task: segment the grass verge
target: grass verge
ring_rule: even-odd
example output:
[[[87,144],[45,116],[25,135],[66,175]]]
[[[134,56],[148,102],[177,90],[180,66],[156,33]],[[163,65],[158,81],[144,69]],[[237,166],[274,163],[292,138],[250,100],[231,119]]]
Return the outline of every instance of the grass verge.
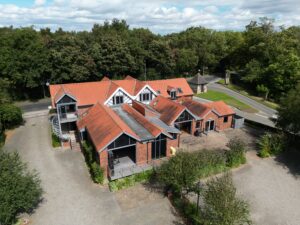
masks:
[[[216,91],[209,90],[205,93],[197,94],[196,96],[201,98],[213,101],[218,101],[222,100],[223,101],[227,104],[239,109],[240,110],[247,112],[253,113],[258,112],[257,110],[242,102],[224,93]]]
[[[269,101],[264,100],[262,97],[254,96],[252,95],[243,88],[240,86],[232,84],[226,85],[224,81],[225,80],[221,80],[217,82],[227,88],[237,92],[249,98],[270,108],[277,110],[279,106],[277,103]]]

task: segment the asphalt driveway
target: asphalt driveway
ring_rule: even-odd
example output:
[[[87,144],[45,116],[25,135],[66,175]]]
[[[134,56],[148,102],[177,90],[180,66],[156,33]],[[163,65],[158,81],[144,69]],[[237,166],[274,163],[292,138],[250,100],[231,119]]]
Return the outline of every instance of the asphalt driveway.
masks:
[[[91,181],[81,152],[73,152],[70,150],[58,150],[52,149],[49,139],[50,135],[50,130],[46,115],[33,118],[28,118],[26,124],[18,128],[14,132],[8,139],[4,148],[9,151],[15,150],[19,152],[23,160],[27,162],[32,169],[36,169],[39,173],[42,181],[42,185],[45,192],[43,201],[34,213],[30,216],[31,224],[36,225],[98,225],[140,224],[150,225],[161,224],[176,224],[178,219],[174,216],[172,207],[167,199],[162,197],[158,198],[154,201],[143,201],[143,204],[136,204],[134,207],[126,208],[126,202],[122,201],[122,206],[116,198],[116,194],[110,192],[107,188],[98,186]]]
[[[300,189],[299,162],[297,172],[295,171],[291,172],[289,166],[292,161],[282,163],[275,158],[261,159],[257,157],[255,151],[247,152],[247,165],[233,172],[233,178],[239,194],[250,203],[251,216],[253,220],[254,224],[263,225],[300,225]],[[287,158],[284,155],[283,158]]]

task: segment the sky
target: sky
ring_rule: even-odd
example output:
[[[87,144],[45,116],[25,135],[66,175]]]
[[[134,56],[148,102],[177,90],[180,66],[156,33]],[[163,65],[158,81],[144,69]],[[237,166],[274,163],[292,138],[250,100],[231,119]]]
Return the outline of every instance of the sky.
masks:
[[[21,27],[33,25],[37,29],[48,27],[55,30],[61,27],[65,30],[79,31],[86,30],[91,30],[94,23],[102,23],[107,20],[109,21],[114,18],[121,19],[125,19],[132,29],[140,27],[148,28],[155,33],[164,34],[181,31],[192,26],[201,26],[218,30],[243,30],[248,23],[252,20],[257,20],[261,17],[267,17],[275,19],[275,25],[288,27],[294,25],[300,25],[300,0],[174,0],[172,1],[162,0],[63,0],[0,0],[0,27],[8,26]]]

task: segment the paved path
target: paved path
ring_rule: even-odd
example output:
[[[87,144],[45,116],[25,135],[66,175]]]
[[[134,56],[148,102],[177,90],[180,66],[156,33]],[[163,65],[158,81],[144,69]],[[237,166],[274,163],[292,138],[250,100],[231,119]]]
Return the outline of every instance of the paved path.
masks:
[[[152,225],[177,224],[177,219],[173,214],[169,201],[165,198],[158,199],[157,201],[145,202],[131,209],[121,208],[116,198],[115,193],[112,193],[106,188],[101,187],[95,184],[90,180],[88,171],[81,153],[68,150],[52,149],[49,139],[50,135],[50,130],[46,115],[33,118],[28,118],[25,125],[20,127],[15,130],[13,135],[8,139],[4,148],[9,151],[13,150],[17,150],[24,161],[28,162],[30,168],[36,169],[39,173],[42,181],[42,185],[45,192],[44,196],[44,200],[30,218],[32,225],[116,225],[127,224]]]

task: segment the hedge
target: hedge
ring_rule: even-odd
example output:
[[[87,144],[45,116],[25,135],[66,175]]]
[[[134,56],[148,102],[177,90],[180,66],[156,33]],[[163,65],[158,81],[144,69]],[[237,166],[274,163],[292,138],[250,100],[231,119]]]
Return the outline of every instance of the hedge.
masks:
[[[96,159],[96,153],[93,147],[89,142],[86,141],[82,143],[82,148],[86,163],[89,169],[90,174],[94,182],[97,183],[103,184],[105,178],[104,175],[104,170],[100,166]]]

